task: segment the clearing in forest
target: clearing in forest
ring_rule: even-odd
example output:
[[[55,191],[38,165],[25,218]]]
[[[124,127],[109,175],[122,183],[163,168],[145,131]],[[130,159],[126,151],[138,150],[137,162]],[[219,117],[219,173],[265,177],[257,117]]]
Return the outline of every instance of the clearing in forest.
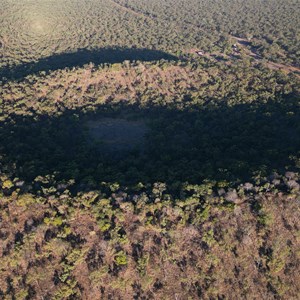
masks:
[[[120,118],[104,118],[87,122],[89,133],[93,141],[100,143],[106,150],[111,151],[128,151],[136,149],[140,149],[143,147],[145,140],[145,136],[148,130],[147,124],[141,120],[128,120]]]

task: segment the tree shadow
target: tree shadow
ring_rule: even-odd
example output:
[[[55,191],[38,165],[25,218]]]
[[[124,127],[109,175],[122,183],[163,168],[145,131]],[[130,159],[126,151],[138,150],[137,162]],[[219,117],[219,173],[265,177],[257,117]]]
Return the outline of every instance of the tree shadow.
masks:
[[[37,121],[32,117],[15,117],[0,123],[0,149],[2,174],[10,172],[11,177],[28,182],[35,181],[38,185],[36,177],[54,174],[57,182],[76,181],[76,190],[94,189],[100,182],[117,182],[123,185],[133,185],[141,182],[145,184],[161,181],[172,185],[180,182],[201,183],[204,179],[236,182],[248,180],[257,172],[268,175],[275,171],[283,172],[287,166],[293,168],[291,157],[299,155],[300,145],[300,109],[293,100],[251,105],[246,104],[229,107],[225,105],[215,108],[180,110],[164,108],[141,109],[137,107],[121,107],[117,110],[101,109],[90,114],[82,114],[78,111],[69,111],[58,117],[41,116]],[[102,144],[91,139],[87,122],[104,119],[102,118],[144,120],[148,127],[143,149],[122,149],[118,152],[105,150]]]
[[[47,72],[65,68],[82,67],[87,64],[92,63],[96,65],[107,63],[121,63],[127,60],[130,61],[155,61],[163,59],[166,60],[177,60],[177,57],[162,51],[146,49],[115,47],[117,48],[106,48],[94,50],[81,49],[76,52],[59,54],[44,58],[41,59],[36,62],[25,63],[12,67],[8,67],[0,69],[0,81],[15,80],[20,80],[29,75],[38,73],[42,71]]]

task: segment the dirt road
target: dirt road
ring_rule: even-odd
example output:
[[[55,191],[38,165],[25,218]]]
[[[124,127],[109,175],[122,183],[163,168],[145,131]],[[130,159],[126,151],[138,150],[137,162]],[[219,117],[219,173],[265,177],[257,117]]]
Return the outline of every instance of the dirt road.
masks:
[[[255,51],[251,46],[251,44],[247,39],[241,38],[235,36],[231,36],[232,38],[236,40],[239,46],[243,51],[245,53],[249,56],[253,58],[258,62],[261,62],[263,59],[263,57],[257,53]],[[276,70],[280,70],[286,73],[295,73],[300,79],[300,68],[293,66],[280,63],[276,63],[271,61],[267,61],[266,64],[270,69]],[[250,46],[250,48],[248,47],[246,46]]]

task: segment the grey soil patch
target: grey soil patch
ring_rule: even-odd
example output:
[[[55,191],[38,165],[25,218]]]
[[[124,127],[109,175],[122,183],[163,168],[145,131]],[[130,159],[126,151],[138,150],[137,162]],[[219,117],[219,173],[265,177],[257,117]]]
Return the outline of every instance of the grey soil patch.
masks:
[[[105,150],[112,151],[127,151],[137,149],[142,149],[145,142],[145,135],[149,129],[144,122],[140,120],[136,121],[129,120],[118,118],[104,118],[98,120],[88,121],[87,124],[90,135],[93,141],[99,142],[101,147],[102,145]]]

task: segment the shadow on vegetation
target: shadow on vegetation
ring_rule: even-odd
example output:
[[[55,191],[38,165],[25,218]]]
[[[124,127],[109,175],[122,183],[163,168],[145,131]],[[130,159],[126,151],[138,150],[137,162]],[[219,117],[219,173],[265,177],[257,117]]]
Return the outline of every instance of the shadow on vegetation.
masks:
[[[177,57],[162,51],[146,49],[128,48],[104,48],[102,49],[94,50],[80,49],[79,51],[71,53],[63,53],[40,59],[37,62],[25,63],[12,68],[7,67],[7,68],[0,69],[0,80],[6,81],[7,80],[19,80],[29,75],[43,71],[47,72],[65,68],[82,67],[87,64],[92,63],[96,65],[107,63],[120,63],[127,60],[132,61],[154,61],[163,59],[168,60],[177,60]]]
[[[74,178],[81,190],[93,188],[101,182],[118,182],[122,184],[149,183],[161,181],[173,184],[181,182],[199,183],[204,179],[233,181],[250,180],[254,171],[269,175],[273,170],[284,171],[285,167],[292,164],[289,157],[298,155],[300,147],[300,108],[290,100],[279,103],[272,102],[261,105],[237,105],[233,107],[223,106],[218,108],[189,111],[161,108],[144,109],[124,107],[117,111],[113,110],[104,112],[99,109],[97,113],[81,115],[70,111],[57,118],[41,117],[37,122],[31,118],[17,117],[0,124],[0,155],[2,155],[2,171],[15,169],[12,176],[29,182],[38,176],[56,173],[56,177],[62,182]],[[103,151],[101,143],[92,142],[87,125],[91,120],[101,120],[101,118],[132,119],[144,119],[149,129],[146,136],[143,151],[132,149],[116,153]]]

